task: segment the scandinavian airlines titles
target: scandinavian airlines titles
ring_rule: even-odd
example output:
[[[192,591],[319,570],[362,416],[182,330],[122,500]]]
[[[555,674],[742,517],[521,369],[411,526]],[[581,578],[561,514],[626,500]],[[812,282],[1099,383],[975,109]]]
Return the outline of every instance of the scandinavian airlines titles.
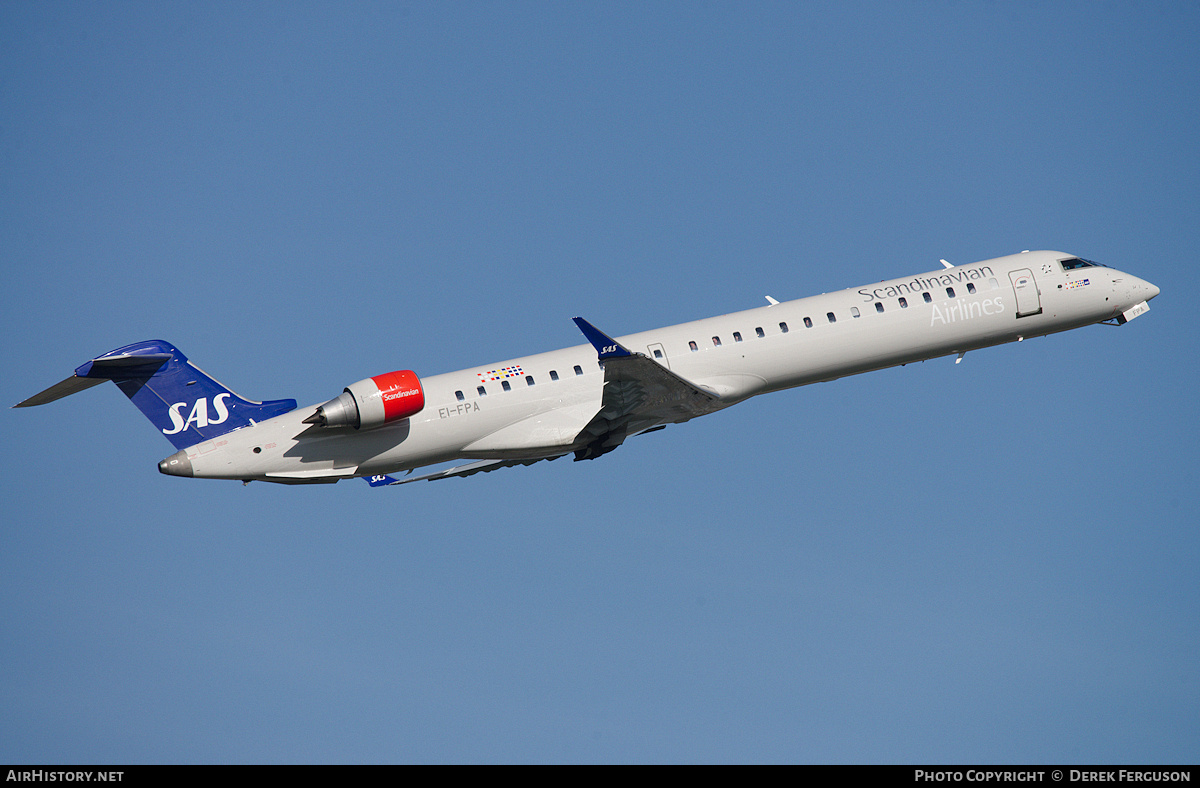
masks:
[[[932,304],[931,327],[940,323],[944,325],[986,315],[1001,314],[1004,309],[1001,296],[980,301],[976,300],[958,299],[950,305]]]
[[[910,294],[918,294],[925,291],[930,291],[939,286],[951,286],[957,283],[994,276],[991,266],[981,266],[977,268],[964,268],[953,273],[940,274],[930,277],[917,277],[908,282],[892,285],[883,286],[870,290],[863,288],[857,291],[867,301],[873,301]]]

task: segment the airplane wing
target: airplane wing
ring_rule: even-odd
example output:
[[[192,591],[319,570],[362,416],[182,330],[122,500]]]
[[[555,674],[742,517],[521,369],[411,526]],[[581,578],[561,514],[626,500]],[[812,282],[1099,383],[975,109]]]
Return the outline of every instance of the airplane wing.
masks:
[[[617,448],[627,437],[660,429],[669,423],[678,423],[719,410],[728,405],[717,395],[699,387],[642,354],[632,352],[581,317],[575,317],[574,321],[594,347],[604,368],[604,386],[600,409],[576,437],[587,442],[575,452],[575,460],[593,459]],[[507,467],[531,465],[542,460],[554,460],[566,455],[559,454],[547,457],[480,460],[434,472],[402,478],[385,475],[363,477],[372,488],[466,476]]]
[[[593,459],[618,447],[627,437],[661,427],[668,423],[679,423],[726,407],[720,397],[693,384],[643,354],[632,352],[581,317],[575,317],[574,321],[598,352],[598,359],[603,364],[605,376],[601,409],[580,434],[591,438],[586,446],[576,452],[576,460]]]
[[[600,409],[578,435],[588,443],[575,452],[575,460],[593,459],[617,448],[627,437],[661,429],[668,423],[677,423],[721,409],[727,405],[719,396],[699,387],[642,354],[632,352],[582,318],[577,317],[573,320],[595,348],[604,367],[604,387]],[[544,459],[555,460],[564,454],[548,457],[481,460],[421,475],[399,478],[388,475],[363,477],[372,488],[466,476],[507,467],[531,465]]]
[[[426,480],[435,480],[456,477],[466,477],[482,472],[490,472],[500,468],[521,465],[531,465],[543,459],[553,460],[565,455],[557,455],[552,457],[527,459],[491,460],[482,460],[463,465],[415,476],[398,479],[389,475],[379,475],[362,478],[368,482],[371,487],[391,486]]]

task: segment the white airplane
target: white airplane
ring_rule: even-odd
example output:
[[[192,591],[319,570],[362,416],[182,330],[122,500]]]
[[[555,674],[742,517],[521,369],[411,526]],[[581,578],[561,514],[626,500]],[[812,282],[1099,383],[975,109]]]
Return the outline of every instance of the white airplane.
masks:
[[[287,483],[326,483],[363,476],[374,486],[462,476],[574,454],[575,460],[594,459],[618,447],[627,438],[720,410],[756,395],[931,358],[965,352],[1098,323],[1122,324],[1146,312],[1159,289],[1149,282],[1081,258],[1053,251],[1037,250],[955,267],[943,260],[942,270],[782,303],[767,296],[768,306],[629,335],[614,339],[581,318],[574,318],[589,344],[423,378],[411,371],[396,371],[361,380],[324,404],[297,409],[295,399],[255,402],[242,399],[198,369],[173,345],[157,339],[115,349],[76,368],[74,375],[13,407],[39,406],[111,379],[179,451],[159,463],[160,472],[173,476]],[[436,472],[398,479],[391,475],[462,458],[472,462]]]

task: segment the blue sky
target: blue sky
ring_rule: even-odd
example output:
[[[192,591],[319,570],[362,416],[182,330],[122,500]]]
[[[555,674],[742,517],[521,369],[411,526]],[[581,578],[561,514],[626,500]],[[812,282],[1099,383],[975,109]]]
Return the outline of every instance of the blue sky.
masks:
[[[5,267],[1,393],[13,405],[105,350],[163,337],[243,396],[323,402],[354,380],[402,367],[428,375],[579,343],[575,314],[617,335],[784,300],[1030,249],[1058,249],[1106,262],[1161,286],[1148,316],[1120,328],[1099,327],[780,393],[636,440],[596,462],[561,462],[376,491],[357,481],[310,488],[181,480],[155,470],[173,449],[111,385],[40,408],[5,412],[0,598],[0,762],[1194,762],[1200,748],[1197,325],[1184,303],[1198,283],[1200,9],[1193,3],[9,3],[0,4],[0,251]]]

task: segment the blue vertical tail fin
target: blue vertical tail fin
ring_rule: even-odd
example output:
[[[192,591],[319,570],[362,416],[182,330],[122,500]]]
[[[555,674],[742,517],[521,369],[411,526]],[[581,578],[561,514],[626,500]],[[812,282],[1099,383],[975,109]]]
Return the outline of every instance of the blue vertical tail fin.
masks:
[[[148,340],[113,350],[78,367],[73,376],[14,406],[23,407],[44,404],[109,380],[113,381],[178,450],[296,409],[296,400],[290,399],[256,402],[243,399],[190,363],[185,355],[169,343],[161,340]]]

